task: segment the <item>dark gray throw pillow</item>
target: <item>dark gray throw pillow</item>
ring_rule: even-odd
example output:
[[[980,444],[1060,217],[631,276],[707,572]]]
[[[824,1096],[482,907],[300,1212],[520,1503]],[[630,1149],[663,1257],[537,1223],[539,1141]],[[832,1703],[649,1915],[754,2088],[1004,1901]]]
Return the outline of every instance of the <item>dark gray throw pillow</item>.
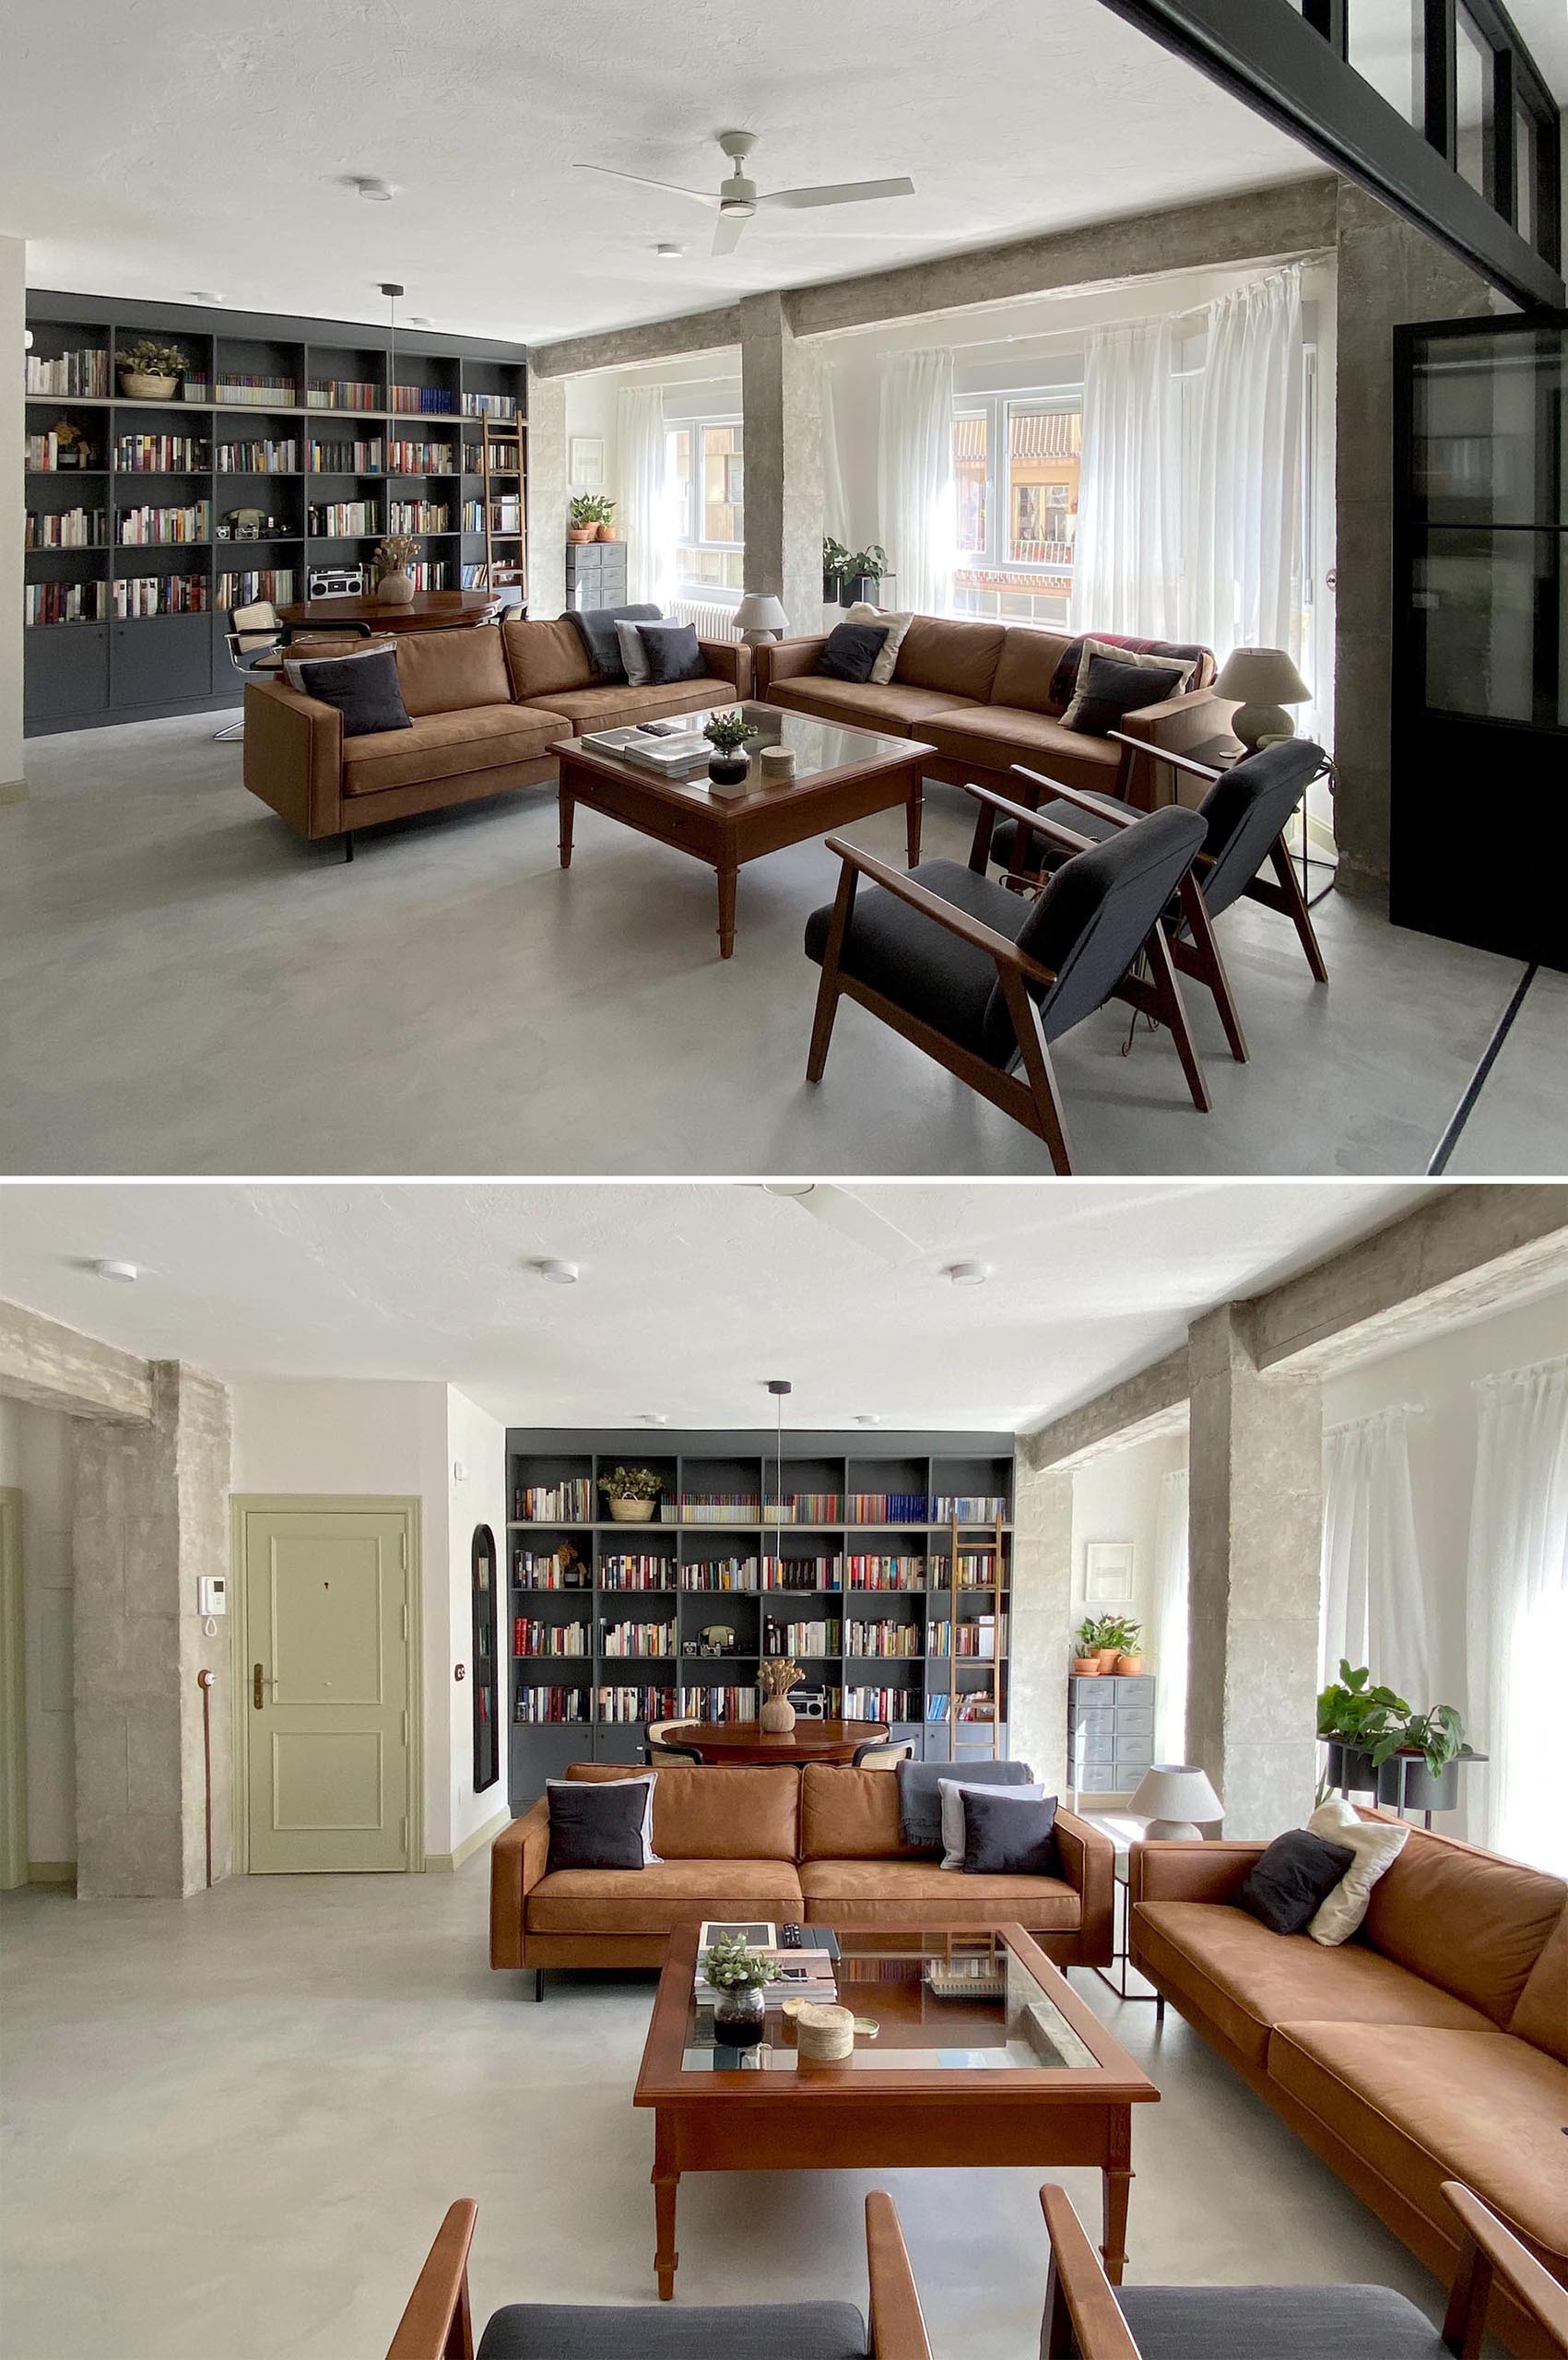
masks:
[[[829,635],[816,661],[817,675],[859,684],[868,681],[878,656],[888,636],[888,627],[846,622],[837,625]]]
[[[1009,1794],[1004,1788],[990,1792],[983,1789],[966,1789],[962,1796],[966,1841],[962,1867],[965,1873],[1061,1877],[1062,1868],[1055,1830],[1057,1799],[1054,1796],[1042,1800]]]
[[[1294,1934],[1304,1930],[1326,1898],[1353,1864],[1354,1851],[1301,1828],[1283,1834],[1269,1845],[1236,1894],[1236,1905],[1253,1915],[1277,1934]]]
[[[354,658],[324,658],[300,664],[299,674],[304,694],[337,708],[342,714],[345,738],[412,727],[401,692],[395,651],[389,650]]]
[[[645,1864],[644,1823],[649,1801],[648,1782],[640,1780],[603,1782],[552,1780],[546,1782],[549,1813],[548,1871],[571,1869],[642,1869]]]
[[[619,620],[658,620],[661,609],[654,604],[632,604],[603,608],[569,610],[568,618],[583,640],[595,682],[624,681],[626,678],[616,625]]]
[[[706,677],[706,668],[694,626],[676,622],[639,623],[638,631],[648,657],[650,685],[669,685]]]
[[[1091,656],[1081,687],[1064,718],[1064,726],[1079,734],[1106,737],[1128,714],[1159,703],[1175,692],[1185,675],[1185,668],[1119,663],[1108,657]]]
[[[958,1777],[966,1788],[979,1784],[1019,1785],[1033,1783],[1031,1769],[1024,1761],[1004,1760],[966,1762],[957,1770],[952,1761],[903,1761],[895,1766],[899,1790],[901,1842],[910,1848],[940,1854],[945,1849],[942,1839],[940,1783]]]

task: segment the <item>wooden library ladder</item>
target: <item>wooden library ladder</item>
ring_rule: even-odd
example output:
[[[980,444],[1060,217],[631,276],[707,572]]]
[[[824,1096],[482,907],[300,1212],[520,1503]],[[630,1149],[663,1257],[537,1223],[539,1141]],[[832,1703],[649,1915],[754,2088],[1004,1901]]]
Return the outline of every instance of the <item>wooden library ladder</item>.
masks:
[[[949,1762],[960,1758],[958,1665],[959,1542],[961,1531],[989,1532],[992,1575],[990,1584],[970,1585],[989,1589],[993,1604],[993,1656],[991,1659],[991,1711],[988,1724],[978,1720],[963,1723],[967,1729],[985,1729],[986,1735],[961,1740],[963,1750],[992,1760],[999,1759],[1001,1718],[1000,1679],[1003,1662],[1001,1637],[1003,1547],[1003,1517],[998,1514],[993,1526],[961,1527],[955,1513],[949,1523],[949,1704],[948,1723]]]
[[[487,418],[480,422],[482,491],[484,516],[485,563],[485,588],[493,589],[525,585],[525,538],[519,537],[515,556],[496,557],[492,479],[494,446],[498,443],[516,443],[518,466],[515,471],[520,537],[525,531],[523,454],[523,419],[501,420]]]

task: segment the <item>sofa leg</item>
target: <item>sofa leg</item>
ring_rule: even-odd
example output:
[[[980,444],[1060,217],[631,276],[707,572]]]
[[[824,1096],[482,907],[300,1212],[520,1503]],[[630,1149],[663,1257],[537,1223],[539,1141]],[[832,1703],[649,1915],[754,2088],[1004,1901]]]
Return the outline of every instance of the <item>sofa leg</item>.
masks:
[[[1162,2028],[1165,2012],[1165,2000],[1163,1994],[1156,1994],[1156,2021],[1157,2028]]]
[[[344,860],[346,864],[352,863],[354,856],[354,833],[346,831],[343,837],[344,850]]]
[[[538,1968],[534,1971],[534,1988],[532,1997],[536,2003],[541,2003],[544,1996],[544,1969]]]

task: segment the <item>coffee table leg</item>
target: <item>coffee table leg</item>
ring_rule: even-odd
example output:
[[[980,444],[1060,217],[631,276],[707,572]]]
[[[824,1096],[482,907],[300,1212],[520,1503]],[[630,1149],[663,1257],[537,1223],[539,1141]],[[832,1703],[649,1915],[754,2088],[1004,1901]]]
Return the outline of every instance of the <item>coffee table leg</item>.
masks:
[[[662,2122],[655,2116],[655,2159],[652,2177],[655,2198],[656,2246],[654,2263],[659,2297],[663,2301],[673,2300],[675,2273],[678,2258],[675,2241],[677,2192],[679,2176],[670,2160]]]
[[[923,807],[923,775],[917,765],[912,772],[906,807],[906,836],[908,865],[912,869],[917,865],[920,856]]]
[[[559,787],[560,844],[560,865],[563,868],[570,868],[572,857],[574,808],[574,801],[563,775]]]
[[[717,872],[721,959],[728,959],[733,955],[736,922],[737,870],[734,866],[720,867]]]
[[[1126,2228],[1132,2172],[1130,2165],[1130,2109],[1112,2113],[1110,2148],[1102,2171],[1103,2223],[1102,2259],[1109,2282],[1114,2285],[1121,2284],[1126,2261]]]

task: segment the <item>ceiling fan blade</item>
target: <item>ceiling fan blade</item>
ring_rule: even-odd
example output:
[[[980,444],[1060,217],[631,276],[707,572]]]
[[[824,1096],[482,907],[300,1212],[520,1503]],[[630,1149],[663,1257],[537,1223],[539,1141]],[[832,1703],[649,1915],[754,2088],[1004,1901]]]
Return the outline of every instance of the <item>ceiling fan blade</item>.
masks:
[[[831,206],[914,195],[914,183],[905,176],[850,183],[828,184],[779,191],[760,196],[757,201],[761,206],[795,208]]]
[[[734,251],[749,217],[739,214],[722,214],[716,225],[711,250],[713,255],[725,255]]]
[[[591,163],[578,162],[573,168],[596,172],[602,176],[614,177],[636,185],[667,194],[676,194],[711,206],[718,204],[718,197],[711,193],[695,191],[676,184],[666,183],[645,177]]]
[[[896,1267],[906,1267],[924,1259],[924,1248],[859,1197],[832,1184],[788,1182],[763,1185],[765,1192],[786,1198],[860,1247]]]

